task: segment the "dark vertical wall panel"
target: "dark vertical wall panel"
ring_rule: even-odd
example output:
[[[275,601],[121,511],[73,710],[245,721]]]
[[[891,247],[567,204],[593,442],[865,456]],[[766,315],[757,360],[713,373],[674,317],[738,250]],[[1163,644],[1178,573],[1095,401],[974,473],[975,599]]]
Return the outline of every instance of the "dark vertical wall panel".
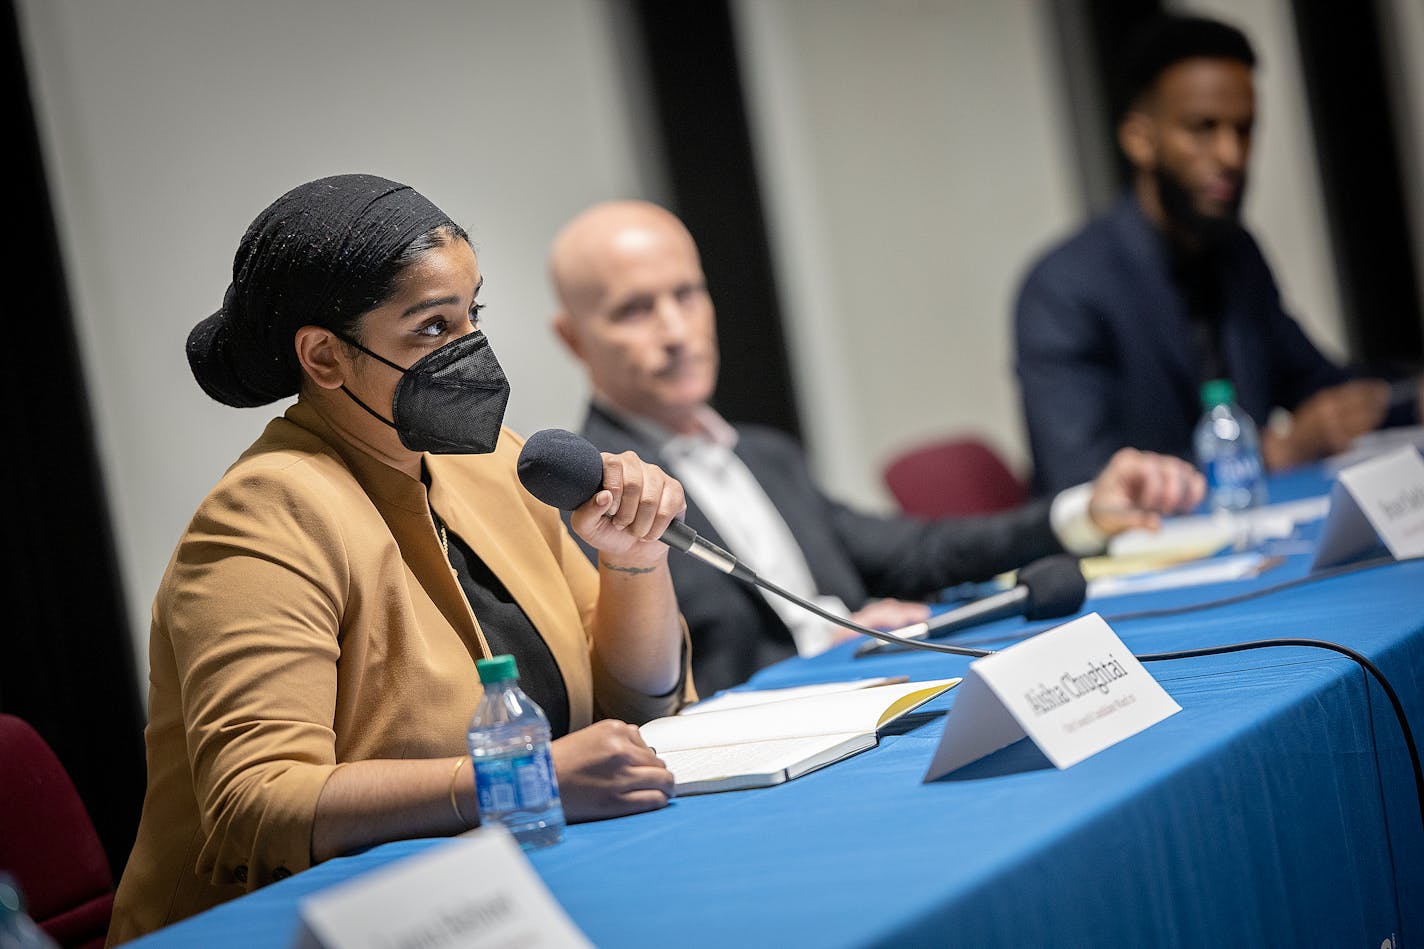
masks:
[[[1368,367],[1385,371],[1419,367],[1424,356],[1424,329],[1419,308],[1418,280],[1412,255],[1398,143],[1389,106],[1376,0],[1341,3],[1295,0],[1292,5],[1335,254],[1352,352]]]
[[[715,403],[719,411],[733,420],[769,424],[799,437],[800,427],[772,268],[729,7],[725,2],[670,3],[657,0],[637,0],[634,19],[642,38],[675,208],[698,241],[718,317],[722,367]]]
[[[1116,144],[1116,124],[1121,104],[1116,100],[1115,78],[1124,44],[1136,27],[1162,10],[1160,0],[1053,0],[1046,11],[1053,27],[1063,87],[1064,105],[1067,109],[1075,147],[1078,176],[1086,207],[1093,214],[1107,209],[1131,179],[1131,169]]]
[[[3,590],[5,613],[0,635],[0,710],[28,720],[53,747],[70,774],[95,823],[116,874],[128,857],[140,813],[144,781],[142,716],[115,555],[80,360],[26,76],[14,3],[6,2],[3,16],[12,182],[9,201],[11,233],[5,346],[0,347],[0,391],[6,459],[0,470],[0,493],[5,505]]]

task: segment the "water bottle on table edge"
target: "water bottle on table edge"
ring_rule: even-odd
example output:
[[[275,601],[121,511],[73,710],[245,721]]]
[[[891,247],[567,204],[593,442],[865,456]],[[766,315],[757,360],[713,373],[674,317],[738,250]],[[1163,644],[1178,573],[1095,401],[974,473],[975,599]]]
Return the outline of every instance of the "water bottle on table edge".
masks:
[[[467,738],[474,771],[481,823],[499,822],[509,829],[524,849],[533,849],[561,841],[565,822],[550,752],[550,728],[543,710],[520,689],[514,656],[503,655],[477,661],[477,668],[485,693],[471,721]]]
[[[1257,429],[1253,421],[1235,402],[1235,386],[1227,379],[1215,379],[1204,383],[1201,389],[1201,399],[1204,412],[1194,431],[1194,446],[1197,462],[1207,482],[1207,505],[1212,512],[1236,512],[1260,505],[1265,501],[1264,468]]]

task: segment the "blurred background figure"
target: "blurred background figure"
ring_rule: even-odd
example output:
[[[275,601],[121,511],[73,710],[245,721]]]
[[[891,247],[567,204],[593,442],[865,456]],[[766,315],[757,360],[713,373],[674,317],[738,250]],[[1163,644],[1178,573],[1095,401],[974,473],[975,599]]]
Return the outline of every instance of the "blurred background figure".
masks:
[[[1342,451],[1359,435],[1380,426],[1390,408],[1391,386],[1379,379],[1353,380],[1315,347],[1282,307],[1276,282],[1254,239],[1239,222],[1256,119],[1255,52],[1242,32],[1217,20],[1166,15],[1146,25],[1128,48],[1124,62],[1119,145],[1134,169],[1131,186],[1112,209],[1042,258],[1029,272],[1017,301],[1015,327],[1018,375],[1038,490],[1052,491],[1081,480],[1124,445],[1191,458],[1193,428],[1202,412],[1200,393],[1204,381],[1231,379],[1241,407],[1262,426],[1275,408],[1289,411],[1282,422],[1263,428],[1262,451],[1267,468],[1282,468]],[[1413,399],[1404,402],[1404,416],[1413,416]]]

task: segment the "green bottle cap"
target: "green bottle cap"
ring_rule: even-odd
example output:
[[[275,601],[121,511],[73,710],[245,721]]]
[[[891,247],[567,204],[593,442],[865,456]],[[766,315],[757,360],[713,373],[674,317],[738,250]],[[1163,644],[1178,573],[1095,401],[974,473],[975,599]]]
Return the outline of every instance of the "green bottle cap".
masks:
[[[515,658],[511,655],[506,654],[478,660],[476,666],[482,684],[488,684],[510,680],[515,680],[519,679]]]
[[[1209,410],[1219,405],[1235,402],[1235,391],[1233,383],[1228,379],[1214,379],[1206,382],[1202,385],[1200,395],[1203,409]]]

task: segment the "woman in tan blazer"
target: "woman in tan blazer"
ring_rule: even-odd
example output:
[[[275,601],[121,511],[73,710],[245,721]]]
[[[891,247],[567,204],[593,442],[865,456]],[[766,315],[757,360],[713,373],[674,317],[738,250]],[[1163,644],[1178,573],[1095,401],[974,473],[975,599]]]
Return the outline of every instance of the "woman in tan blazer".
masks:
[[[573,514],[573,529],[601,552],[598,568],[590,566],[553,510],[525,493],[515,475],[521,439],[501,426],[508,386],[477,325],[480,268],[463,230],[409,187],[371,176],[347,175],[304,184],[280,198],[252,223],[240,246],[222,309],[193,329],[187,349],[195,376],[208,395],[235,406],[259,405],[298,393],[299,399],[243,454],[202,503],[178,545],[155,598],[151,633],[147,792],[137,840],[120,884],[109,941],[113,945],[350,850],[393,839],[459,833],[477,822],[477,802],[463,741],[481,691],[474,662],[494,652],[514,652],[529,691],[550,712],[555,767],[568,820],[587,820],[658,808],[672,794],[673,778],[630,724],[673,712],[692,697],[685,636],[658,536],[685,505],[679,483],[631,454],[605,456],[605,488]]]

